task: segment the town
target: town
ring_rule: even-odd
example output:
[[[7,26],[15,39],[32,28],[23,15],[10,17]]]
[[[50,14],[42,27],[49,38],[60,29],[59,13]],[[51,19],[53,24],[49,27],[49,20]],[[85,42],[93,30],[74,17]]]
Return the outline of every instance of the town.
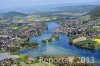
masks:
[[[100,6],[98,5],[80,5],[76,6],[65,6],[58,8],[60,7],[53,9],[53,7],[50,11],[48,8],[49,11],[33,12],[30,14],[29,12],[28,14],[23,12],[12,11],[1,13],[0,14],[0,66],[98,66],[100,65],[99,61],[100,63]],[[58,61],[57,60],[56,58],[65,58],[61,61],[65,61],[67,58],[67,63],[54,63]],[[55,59],[55,62],[49,63],[49,61],[45,60],[47,58],[51,58]],[[44,57],[43,62],[40,62],[40,57]],[[81,7],[83,7],[84,6],[83,10]],[[74,7],[75,9],[75,10],[73,9]]]

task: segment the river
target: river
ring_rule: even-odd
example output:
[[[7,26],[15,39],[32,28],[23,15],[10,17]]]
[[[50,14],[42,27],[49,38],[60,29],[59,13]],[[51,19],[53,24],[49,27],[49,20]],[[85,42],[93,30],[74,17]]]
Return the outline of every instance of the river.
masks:
[[[72,55],[70,56],[76,55],[80,55],[82,57],[93,57],[97,60],[95,61],[100,60],[100,50],[94,50],[92,53],[91,51],[86,49],[78,48],[70,44],[69,43],[69,39],[67,35],[65,34],[59,34],[60,38],[60,39],[51,43],[47,44],[43,44],[41,41],[44,39],[50,38],[54,33],[53,31],[57,29],[58,27],[62,27],[60,25],[54,22],[49,22],[47,23],[48,27],[48,30],[44,32],[41,36],[37,37],[32,37],[30,40],[30,42],[35,42],[39,43],[39,47],[36,49],[28,50],[30,49],[25,49],[20,51],[20,53],[25,54],[27,54],[29,56],[34,57],[46,55],[51,55],[49,56],[53,55],[52,56],[56,55],[54,56],[61,55],[70,55],[68,56]]]

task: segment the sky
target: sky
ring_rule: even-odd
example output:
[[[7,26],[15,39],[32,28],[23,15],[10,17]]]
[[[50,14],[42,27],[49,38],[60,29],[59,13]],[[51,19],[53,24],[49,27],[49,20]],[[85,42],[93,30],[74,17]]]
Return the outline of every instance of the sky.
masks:
[[[99,2],[100,4],[100,0],[0,0],[0,9],[11,8],[16,7],[29,6],[35,6],[42,5],[53,4],[66,3],[95,3]]]

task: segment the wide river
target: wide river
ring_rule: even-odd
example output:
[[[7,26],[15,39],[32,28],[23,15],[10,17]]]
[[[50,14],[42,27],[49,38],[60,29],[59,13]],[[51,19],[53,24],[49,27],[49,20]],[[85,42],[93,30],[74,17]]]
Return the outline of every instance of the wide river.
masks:
[[[48,27],[48,30],[44,32],[41,36],[37,37],[32,37],[30,40],[30,42],[35,42],[39,43],[39,47],[37,49],[33,49],[29,50],[30,49],[25,49],[20,51],[21,54],[26,54],[31,57],[34,57],[46,55],[48,55],[52,56],[50,55],[54,56],[58,55],[59,56],[63,55],[67,55],[71,56],[69,55],[73,56],[76,55],[80,55],[82,57],[94,57],[97,64],[98,62],[99,64],[100,56],[100,50],[96,50],[92,51],[86,49],[78,48],[70,44],[69,43],[69,39],[67,35],[65,34],[59,34],[60,38],[59,40],[55,41],[51,42],[53,43],[43,44],[41,41],[44,39],[50,38],[54,33],[52,32],[58,28],[58,27],[62,27],[60,25],[54,22],[49,22],[47,23]]]

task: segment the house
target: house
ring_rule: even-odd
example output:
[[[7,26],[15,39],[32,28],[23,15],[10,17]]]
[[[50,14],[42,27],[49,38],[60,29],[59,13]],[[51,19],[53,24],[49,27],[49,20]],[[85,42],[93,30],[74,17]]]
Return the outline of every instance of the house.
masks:
[[[0,35],[0,38],[6,38],[10,36],[7,35]]]

